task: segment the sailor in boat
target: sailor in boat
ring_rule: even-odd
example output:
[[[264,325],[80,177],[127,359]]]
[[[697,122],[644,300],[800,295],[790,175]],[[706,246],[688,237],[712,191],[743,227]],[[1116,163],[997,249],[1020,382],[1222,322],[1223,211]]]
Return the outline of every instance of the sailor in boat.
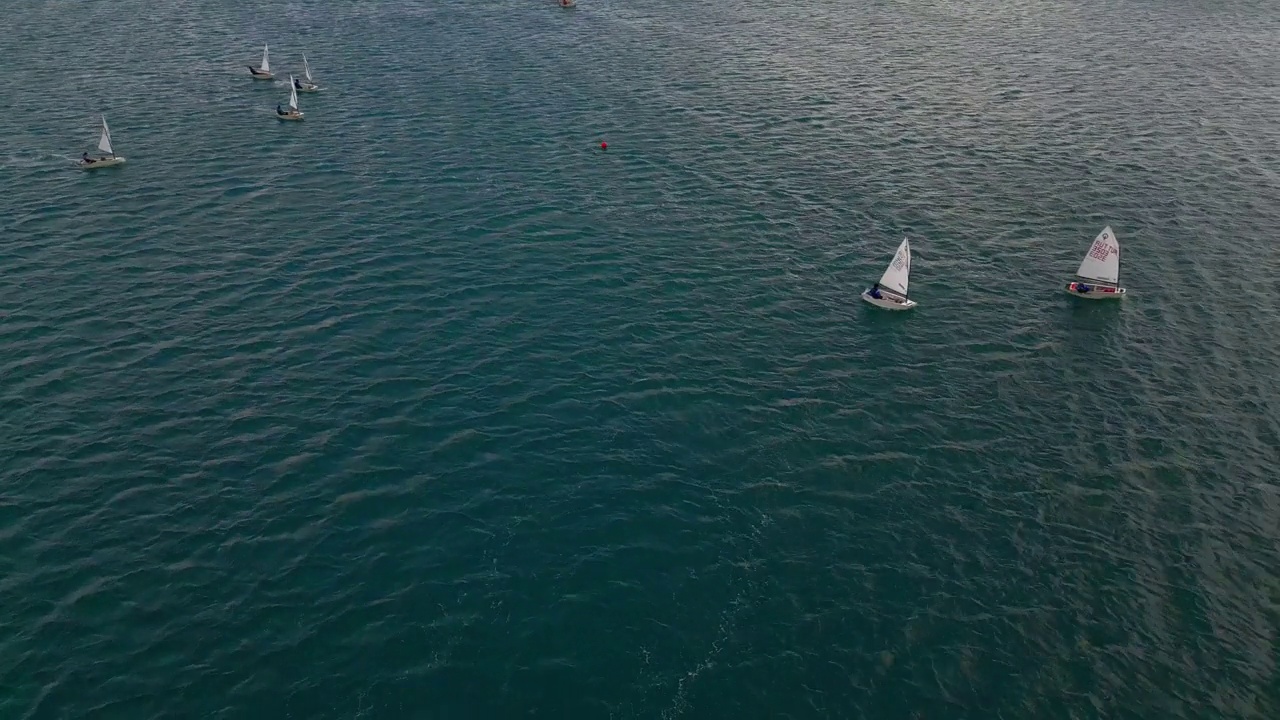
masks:
[[[303,84],[296,76],[293,80],[294,88],[298,90],[303,90]]]
[[[83,164],[87,165],[91,164],[96,161],[92,158],[86,152],[82,154],[82,160]]]
[[[879,288],[879,283],[875,282],[868,293],[872,298],[879,300],[885,299]],[[902,304],[903,301],[900,298],[892,296],[887,299],[897,304]]]
[[[287,113],[283,110],[281,105],[278,102],[277,107],[277,114],[280,115],[286,115]]]
[[[1090,292],[1091,290],[1090,286],[1084,283],[1077,282],[1076,287],[1078,293],[1084,294]]]
[[[899,305],[904,304],[903,299],[894,295],[891,295],[886,298],[880,291],[878,281],[868,290],[867,294],[874,299],[879,300],[889,300],[889,301]]]

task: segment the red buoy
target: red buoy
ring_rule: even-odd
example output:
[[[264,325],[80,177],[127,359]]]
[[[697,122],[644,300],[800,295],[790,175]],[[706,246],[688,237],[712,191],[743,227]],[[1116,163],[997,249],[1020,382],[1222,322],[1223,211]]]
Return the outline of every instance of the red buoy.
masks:
[[[600,144],[600,149],[603,151],[607,151],[608,146],[607,142],[602,141]]]

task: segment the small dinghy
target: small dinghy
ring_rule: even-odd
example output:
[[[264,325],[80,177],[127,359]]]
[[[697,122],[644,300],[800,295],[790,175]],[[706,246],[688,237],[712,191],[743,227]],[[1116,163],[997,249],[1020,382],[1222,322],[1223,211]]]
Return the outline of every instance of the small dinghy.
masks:
[[[290,75],[290,97],[288,110],[283,110],[277,105],[277,119],[284,121],[290,121],[303,120],[304,114],[298,109],[297,91],[294,85],[294,78]]]
[[[253,79],[264,80],[268,80],[274,77],[270,70],[269,59],[269,49],[268,45],[264,45],[264,51],[260,67],[256,68],[249,66],[249,70]]]
[[[305,80],[293,79],[293,87],[299,92],[317,92],[321,90],[321,87],[315,84],[305,55],[303,55],[304,63],[304,70]]]
[[[125,158],[117,156],[114,152],[109,128],[103,115],[102,122],[102,130],[97,149],[109,154],[98,158],[90,158],[86,152],[78,164],[84,169],[93,169],[117,166],[125,162]]]
[[[875,306],[890,310],[909,310],[918,304],[908,298],[908,288],[911,258],[909,240],[905,237],[879,282],[862,293],[862,299]]]
[[[1065,289],[1074,296],[1087,299],[1121,299],[1127,291],[1119,285],[1120,255],[1119,244],[1111,227],[1107,225],[1094,241],[1076,273],[1076,279],[1068,284]]]

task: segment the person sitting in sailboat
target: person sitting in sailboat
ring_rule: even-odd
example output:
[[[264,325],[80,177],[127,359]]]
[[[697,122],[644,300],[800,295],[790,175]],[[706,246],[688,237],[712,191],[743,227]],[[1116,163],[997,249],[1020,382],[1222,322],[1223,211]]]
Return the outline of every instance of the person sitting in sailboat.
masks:
[[[87,165],[92,163],[96,161],[92,158],[85,152],[82,156],[82,162]]]
[[[286,115],[289,114],[285,112],[282,108],[281,104],[277,103],[277,111],[278,115]]]
[[[303,90],[304,88],[302,83],[299,79],[295,77],[293,81],[294,88],[298,90]]]
[[[876,299],[882,299],[882,296],[879,290],[879,283],[875,282],[869,292],[870,296]]]

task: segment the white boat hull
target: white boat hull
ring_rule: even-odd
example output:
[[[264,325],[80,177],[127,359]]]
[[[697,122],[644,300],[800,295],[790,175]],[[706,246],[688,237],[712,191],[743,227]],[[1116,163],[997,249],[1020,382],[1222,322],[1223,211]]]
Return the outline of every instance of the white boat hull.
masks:
[[[272,72],[262,72],[260,69],[250,68],[251,78],[259,80],[270,80],[275,78]]]
[[[86,163],[82,160],[78,163],[81,168],[87,170],[118,166],[126,162],[125,157],[115,157],[95,160],[91,163]]]
[[[869,291],[865,291],[861,295],[862,299],[870,304],[883,309],[897,311],[908,310],[915,307],[918,303],[908,298],[899,299],[882,293],[881,297],[877,298],[870,295]]]
[[[1064,288],[1066,292],[1075,297],[1088,300],[1117,300],[1121,299],[1125,296],[1126,292],[1125,288],[1120,288],[1085,284],[1089,288],[1087,292],[1080,292],[1081,283],[1071,282]]]
[[[298,113],[286,114],[276,114],[277,119],[283,121],[301,121],[305,114],[299,111]]]
[[[304,93],[313,93],[318,92],[322,90],[322,88],[318,86],[305,86],[297,88],[297,92]]]

